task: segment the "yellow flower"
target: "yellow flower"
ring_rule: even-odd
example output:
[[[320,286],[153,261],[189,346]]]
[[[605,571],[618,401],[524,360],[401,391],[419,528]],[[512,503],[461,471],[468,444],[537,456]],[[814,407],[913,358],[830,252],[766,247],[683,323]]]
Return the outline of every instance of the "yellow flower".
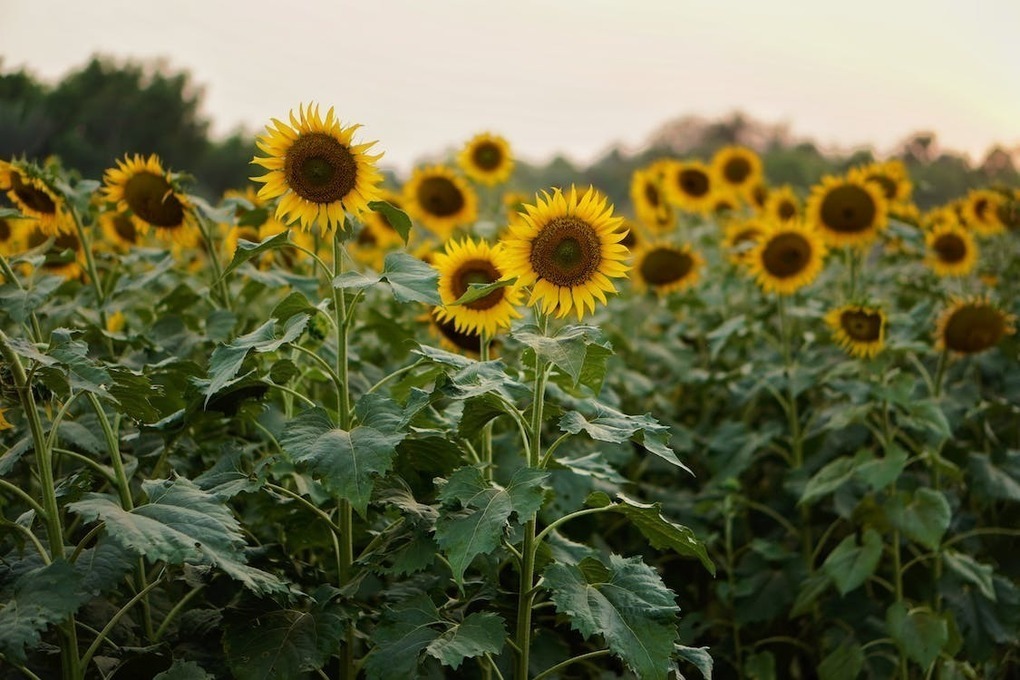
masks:
[[[0,408],[0,431],[14,428],[13,425],[6,419],[5,414],[6,409],[1,407]]]
[[[704,213],[712,209],[714,196],[713,189],[712,174],[708,166],[699,161],[693,160],[686,161],[675,161],[667,168],[664,180],[664,187],[670,201],[678,207],[689,212],[697,212]]]
[[[839,178],[829,176],[823,179],[822,184],[815,186],[808,201],[807,212],[809,222],[816,227],[829,246],[867,246],[876,238],[879,232],[887,226],[888,205],[877,185],[854,176]]]
[[[504,194],[502,198],[502,203],[506,213],[505,224],[500,226],[520,223],[525,212],[524,205],[533,199],[533,195],[524,192],[516,191],[509,191]]]
[[[467,292],[471,283],[490,284],[507,277],[499,263],[501,258],[501,245],[492,247],[483,241],[466,238],[460,242],[452,240],[446,243],[445,252],[436,253],[433,266],[439,271],[439,293],[444,306],[436,309],[435,314],[440,321],[452,322],[458,331],[476,334],[484,332],[489,339],[501,330],[509,328],[512,320],[523,316],[515,307],[521,304],[521,291],[514,285],[496,289],[484,297],[461,305],[452,304]]]
[[[954,299],[939,319],[936,332],[938,349],[950,351],[959,354],[976,354],[992,348],[1000,342],[1002,338],[1015,332],[1015,317],[1000,310],[986,298],[973,297],[962,299]]]
[[[154,154],[147,159],[138,154],[117,162],[117,167],[107,170],[104,177],[106,200],[117,204],[117,210],[130,213],[137,231],[145,234],[150,226],[154,227],[159,235],[183,243],[193,243],[197,241],[197,237],[192,207],[186,195],[178,190],[170,173],[164,170],[158,157]]]
[[[705,260],[687,244],[677,246],[664,242],[646,245],[635,253],[635,261],[633,282],[636,290],[641,291],[650,289],[661,295],[691,287],[697,282]]]
[[[927,258],[926,263],[940,277],[957,276],[965,276],[972,271],[978,259],[978,247],[972,235],[957,224],[949,223],[939,223],[926,233]]]
[[[606,292],[617,292],[610,278],[626,276],[628,267],[624,262],[630,252],[620,243],[626,235],[618,229],[624,219],[613,216],[613,208],[604,196],[590,187],[580,196],[573,186],[566,195],[557,188],[551,196],[546,193],[532,205],[527,205],[523,225],[511,226],[505,239],[501,264],[505,275],[518,277],[518,285],[533,287],[528,306],[541,303],[543,312],[562,317],[575,310],[579,321],[587,310],[594,311],[596,299],[606,304]]]
[[[800,200],[791,186],[786,185],[773,189],[769,194],[764,207],[764,213],[770,218],[778,222],[786,222],[801,217],[801,207]]]
[[[432,232],[444,239],[449,237],[456,228],[472,224],[477,218],[477,195],[467,182],[447,166],[438,165],[416,169],[404,187],[404,203],[409,214]]]
[[[125,317],[122,311],[118,311],[107,317],[106,325],[106,329],[109,333],[114,334],[119,333],[125,327],[126,321]]]
[[[747,195],[749,203],[756,209],[760,211],[765,209],[769,195],[771,191],[769,187],[765,184],[763,180],[759,180],[748,189]]]
[[[835,342],[853,356],[860,358],[871,358],[878,354],[884,346],[887,321],[886,315],[882,309],[875,307],[855,305],[843,305],[832,310],[826,315],[825,320],[832,330]]]
[[[9,218],[0,218],[0,255],[8,256],[20,253],[25,247],[24,243],[26,230],[30,227],[34,220],[27,219]]]
[[[745,195],[762,180],[762,166],[760,158],[753,150],[740,146],[725,146],[714,155],[712,162],[712,168],[716,177],[722,185]]]
[[[471,179],[484,185],[493,186],[503,183],[511,176],[514,166],[514,162],[509,145],[503,137],[487,133],[483,133],[475,136],[467,143],[458,156],[458,164]]]
[[[890,160],[885,162],[877,162],[852,170],[850,174],[867,182],[875,184],[880,190],[889,205],[909,202],[912,190],[912,184],[905,166],[901,160]]]
[[[732,220],[726,226],[722,245],[730,262],[736,265],[749,265],[755,244],[770,231],[771,227],[768,222],[758,219]]]
[[[657,233],[661,233],[671,230],[674,225],[673,212],[666,201],[661,185],[662,181],[659,169],[646,168],[636,170],[631,177],[630,194],[635,213],[639,220]]]
[[[773,228],[758,241],[749,257],[749,270],[756,278],[759,285],[767,292],[788,295],[813,282],[822,269],[826,248],[819,235],[802,222],[790,222]]]
[[[43,230],[37,221],[32,227],[27,236],[26,242],[28,249],[33,249],[41,246],[52,238],[53,242],[45,253],[45,259],[40,268],[45,272],[68,279],[76,279],[82,275],[84,261],[84,251],[76,234],[68,232],[59,234],[54,237]]]
[[[107,242],[119,250],[126,251],[133,247],[139,246],[143,239],[143,232],[137,228],[129,213],[113,210],[101,212],[98,219],[102,233]]]
[[[299,106],[297,117],[290,111],[290,126],[277,119],[272,120],[274,127],[266,126],[266,134],[258,137],[255,144],[269,157],[255,157],[251,162],[269,170],[267,174],[250,179],[264,184],[257,194],[263,199],[279,198],[275,217],[288,224],[299,223],[306,231],[316,224],[324,234],[344,225],[345,212],[358,213],[368,209],[368,203],[379,199],[382,177],[375,164],[383,154],[369,155],[369,151],[377,142],[354,144],[353,137],[359,125],[343,126],[331,107],[324,118],[320,115],[318,105],[314,105]]]
[[[479,357],[481,352],[481,335],[475,332],[458,330],[452,320],[443,320],[438,317],[440,308],[436,307],[428,316],[431,331],[439,340],[441,347],[449,351],[468,355],[474,357]]]
[[[1000,219],[999,214],[1000,208],[1006,201],[1005,197],[1000,193],[990,190],[975,190],[970,192],[963,205],[965,224],[979,234],[983,236],[989,236],[1001,233],[1005,230],[1005,225]]]
[[[33,166],[23,163],[10,163],[0,160],[0,190],[6,191],[7,195],[22,214],[37,221],[37,226],[48,235],[74,231],[73,219],[68,210],[66,203],[58,194],[43,178],[40,172]]]

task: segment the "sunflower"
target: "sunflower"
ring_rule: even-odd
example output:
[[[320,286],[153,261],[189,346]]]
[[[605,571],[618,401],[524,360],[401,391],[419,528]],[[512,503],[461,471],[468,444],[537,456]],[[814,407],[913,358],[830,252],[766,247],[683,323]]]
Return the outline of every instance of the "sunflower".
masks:
[[[628,219],[625,219],[616,230],[625,234],[624,238],[619,243],[632,252],[636,250],[641,245],[645,239],[644,228],[638,223]]]
[[[947,223],[940,223],[933,227],[926,235],[927,255],[926,262],[939,277],[959,276],[965,276],[973,270],[978,258],[978,247],[972,235],[967,231],[957,224]]]
[[[504,250],[500,257],[504,275],[518,277],[519,286],[533,286],[528,306],[541,302],[543,312],[562,317],[575,310],[580,321],[586,310],[594,311],[596,299],[606,304],[606,292],[616,292],[611,277],[624,277],[629,267],[624,262],[630,252],[620,243],[626,234],[618,230],[624,218],[613,217],[613,208],[599,192],[590,187],[580,197],[573,186],[566,195],[557,188],[551,197],[547,192],[537,199],[535,205],[527,205],[523,225],[511,226],[504,242]]]
[[[487,133],[483,133],[475,136],[467,143],[457,157],[458,164],[468,177],[481,184],[493,186],[503,183],[510,177],[514,168],[514,162],[509,145],[503,137]]]
[[[727,146],[717,151],[712,160],[712,168],[716,177],[721,184],[737,192],[745,194],[760,182],[762,177],[762,164],[758,155],[751,149],[740,146]]]
[[[513,285],[497,289],[480,299],[460,305],[452,304],[467,292],[471,283],[489,284],[506,278],[499,263],[501,246],[490,246],[483,241],[466,238],[460,242],[452,240],[446,243],[445,252],[435,254],[433,266],[439,271],[439,293],[444,306],[435,310],[436,317],[441,321],[453,323],[456,330],[474,334],[485,333],[490,339],[502,329],[510,328],[511,320],[523,316],[515,307],[521,304],[521,291]]]
[[[697,282],[705,260],[687,244],[677,246],[663,241],[646,245],[635,253],[635,275],[633,279],[635,290],[642,291],[650,289],[661,295],[691,287]]]
[[[865,246],[872,242],[880,231],[886,227],[887,221],[888,204],[878,187],[857,177],[837,178],[832,176],[824,178],[823,183],[813,188],[806,210],[810,223],[815,225],[829,246]]]
[[[5,415],[6,409],[0,406],[0,431],[11,429],[15,427],[7,420]]]
[[[457,227],[469,225],[477,219],[477,196],[471,187],[448,166],[438,165],[416,169],[404,187],[404,203],[409,214],[434,233],[442,238],[447,238]]]
[[[34,221],[32,220],[13,218],[0,218],[0,255],[8,256],[20,253],[24,248],[24,243],[25,229]]]
[[[711,212],[717,215],[726,215],[731,213],[740,207],[740,200],[737,194],[727,188],[721,187],[714,191],[712,201]]]
[[[323,119],[316,104],[307,106],[300,105],[297,117],[290,111],[290,125],[272,118],[273,127],[266,125],[266,134],[257,137],[256,144],[268,157],[255,157],[251,162],[268,170],[267,174],[250,179],[264,184],[257,194],[263,199],[280,198],[275,217],[288,224],[299,223],[306,231],[316,224],[324,234],[344,224],[345,212],[359,213],[367,209],[369,203],[378,199],[382,176],[375,165],[382,154],[372,155],[368,153],[376,141],[359,144],[352,142],[359,125],[343,126],[331,107]]]
[[[975,297],[963,299],[954,299],[939,319],[936,333],[938,349],[951,351],[960,354],[976,354],[991,348],[998,344],[1002,338],[1015,332],[1015,317],[1002,311],[992,304],[987,298]]]
[[[1005,197],[993,190],[974,190],[969,193],[963,205],[964,220],[969,227],[982,236],[990,236],[1005,231],[1005,225],[999,218],[999,208],[1005,201]]]
[[[747,196],[749,203],[756,209],[760,211],[765,209],[771,189],[761,179],[748,189]]]
[[[849,304],[832,309],[824,318],[832,330],[834,341],[851,355],[860,358],[872,358],[880,352],[884,345],[887,319],[882,308]]]
[[[130,214],[116,210],[111,210],[100,213],[98,220],[101,230],[107,242],[119,250],[124,251],[139,246],[143,239],[143,232],[138,229]]]
[[[772,219],[778,222],[785,222],[796,219],[801,216],[801,202],[794,190],[789,184],[774,189],[770,192],[765,202],[764,213]]]
[[[37,222],[32,227],[27,236],[26,243],[28,249],[34,249],[46,243],[49,239],[53,238],[53,242],[44,254],[45,259],[40,267],[45,272],[68,279],[76,279],[81,276],[84,253],[82,246],[76,234],[69,232],[60,233],[54,236],[45,231]],[[66,255],[66,251],[71,251],[70,255]]]
[[[712,209],[714,199],[712,174],[708,166],[697,160],[672,162],[666,172],[664,187],[670,201],[678,207],[689,212],[699,212],[703,213]]]
[[[661,169],[646,168],[635,170],[632,175],[630,187],[630,195],[635,213],[640,220],[651,228],[657,230],[659,226],[668,224],[667,220],[663,219],[663,214],[670,209],[663,193],[662,184]]]
[[[105,174],[105,200],[117,204],[118,211],[130,213],[136,229],[144,234],[150,226],[156,228],[157,234],[184,243],[192,243],[197,241],[193,209],[187,196],[179,190],[172,175],[164,169],[157,155],[153,154],[147,159],[136,155],[117,162],[117,168],[108,169]]]
[[[438,337],[441,347],[450,351],[468,355],[474,357],[479,357],[481,352],[481,334],[469,331],[459,331],[452,320],[443,320],[439,318],[439,312],[442,308],[436,307],[428,315],[431,329],[434,335]]]
[[[109,334],[118,334],[123,330],[126,324],[126,318],[122,311],[119,310],[107,317],[106,324],[106,329]]]
[[[74,224],[65,202],[43,178],[36,168],[27,164],[0,161],[0,190],[7,190],[7,196],[26,217],[35,218],[40,229],[46,234],[55,235],[61,232],[74,231]]]
[[[781,295],[788,295],[811,283],[822,270],[826,247],[819,234],[802,222],[790,222],[771,229],[758,241],[749,256],[748,269],[756,278],[760,286],[767,292],[774,292]]]
[[[872,163],[854,170],[850,173],[863,181],[875,184],[880,190],[887,201],[892,204],[909,202],[912,190],[912,184],[905,166],[901,160],[892,160],[888,161]]]
[[[1015,189],[1012,193],[1003,195],[1003,200],[998,203],[996,210],[998,220],[1003,224],[1005,228],[1012,232],[1020,231],[1020,189]]]
[[[734,220],[729,222],[725,229],[722,245],[727,254],[728,259],[735,265],[746,265],[750,263],[754,246],[772,229],[768,222],[758,219]]]

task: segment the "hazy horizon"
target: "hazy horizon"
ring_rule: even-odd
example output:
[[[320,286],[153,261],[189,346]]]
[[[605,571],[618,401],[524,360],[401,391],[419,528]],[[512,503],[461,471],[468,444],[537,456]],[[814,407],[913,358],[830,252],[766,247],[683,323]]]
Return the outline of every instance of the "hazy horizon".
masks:
[[[214,3],[183,0],[171,6],[115,0],[79,5],[50,0],[7,0],[0,9],[0,53],[5,71],[24,67],[50,83],[98,53],[121,59],[165,59],[169,70],[186,70],[204,91],[202,112],[219,138],[239,127],[258,133],[271,117],[282,117],[303,101],[335,106],[343,121],[363,123],[361,138],[378,140],[385,165],[406,171],[414,161],[457,146],[484,129],[504,135],[521,158],[540,163],[559,155],[588,164],[614,146],[635,150],[663,124],[686,115],[717,119],[739,111],[760,122],[788,124],[792,133],[828,149],[871,148],[883,155],[913,132],[934,131],[941,147],[963,153],[978,162],[992,146],[1020,147],[1020,90],[1010,87],[1020,69],[1020,43],[1010,32],[1020,25],[1020,2],[989,2],[970,8],[950,2],[862,2],[853,7],[827,7],[803,1],[765,4],[738,0],[717,3],[646,1],[627,4],[571,0],[546,5],[535,0],[476,2],[444,0],[426,4],[406,0],[372,3],[310,1],[283,8],[266,0]],[[37,26],[46,26],[46,39],[40,41]]]

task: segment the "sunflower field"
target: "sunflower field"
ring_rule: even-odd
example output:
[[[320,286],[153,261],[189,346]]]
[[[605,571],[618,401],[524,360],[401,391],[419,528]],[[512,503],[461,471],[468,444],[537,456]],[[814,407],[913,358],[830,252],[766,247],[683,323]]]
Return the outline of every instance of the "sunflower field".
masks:
[[[709,158],[661,158],[632,174],[626,213],[611,205],[602,186],[527,187],[516,182],[512,146],[498,134],[478,134],[442,163],[419,167],[399,185],[383,177],[378,147],[330,109],[301,105],[259,135],[250,184],[211,202],[189,191],[193,179],[142,149],[132,149],[100,178],[86,178],[55,160],[0,160],[0,453],[0,678],[157,678],[161,680],[329,678],[528,678],[963,679],[1020,678],[1020,350],[1014,330],[1020,305],[1020,188],[992,185],[922,211],[904,164],[894,160],[859,166],[806,187],[771,186],[755,151],[730,145]]]

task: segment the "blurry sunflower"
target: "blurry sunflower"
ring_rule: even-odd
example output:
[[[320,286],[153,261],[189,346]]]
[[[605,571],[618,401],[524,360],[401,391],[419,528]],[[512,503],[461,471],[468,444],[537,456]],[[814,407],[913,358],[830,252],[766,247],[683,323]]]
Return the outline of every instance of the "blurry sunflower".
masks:
[[[964,217],[966,225],[982,236],[991,236],[1005,231],[1005,225],[999,220],[999,207],[1006,199],[1000,194],[992,190],[971,190],[963,204]]]
[[[972,235],[958,224],[948,223],[939,223],[926,234],[927,257],[925,262],[939,277],[965,276],[972,271],[978,260],[978,247]]]
[[[475,357],[481,356],[481,335],[475,332],[458,330],[453,320],[441,320],[438,313],[441,308],[436,307],[428,315],[431,331],[439,340],[441,347],[449,351],[465,354]]]
[[[13,425],[7,420],[5,415],[6,409],[0,406],[0,431],[11,429],[13,428]]]
[[[758,283],[766,292],[788,295],[813,282],[822,270],[826,248],[819,234],[802,222],[790,222],[773,228],[761,237],[749,255],[749,272],[755,276]]]
[[[168,237],[180,242],[194,242],[197,238],[192,207],[188,198],[177,186],[171,174],[164,170],[157,155],[153,154],[147,159],[137,155],[117,161],[117,168],[108,169],[104,175],[106,200],[117,204],[117,209],[122,212],[130,212],[137,230],[144,234],[150,226],[155,227],[159,236]]]
[[[888,160],[890,161],[872,163],[853,170],[851,174],[867,182],[877,185],[888,203],[893,204],[909,202],[912,190],[912,184],[905,166],[901,160]]]
[[[501,246],[490,246],[483,241],[466,238],[460,242],[450,240],[446,245],[445,252],[435,254],[434,266],[439,272],[438,291],[445,307],[435,309],[435,315],[440,321],[453,323],[456,330],[474,334],[485,333],[490,339],[502,329],[510,328],[511,320],[523,316],[515,307],[521,304],[521,292],[515,285],[496,289],[480,299],[460,305],[451,305],[467,292],[471,283],[489,284],[506,278],[499,263]]]
[[[118,334],[126,327],[126,320],[125,316],[121,310],[118,310],[107,318],[105,329],[111,334]]]
[[[44,179],[38,169],[28,164],[19,162],[11,163],[0,161],[0,190],[7,190],[7,195],[17,208],[26,216],[37,220],[37,225],[45,234],[54,235],[60,232],[74,231],[74,224],[65,202],[58,194]]]
[[[524,205],[533,199],[533,195],[524,192],[516,191],[505,192],[502,198],[502,203],[506,213],[505,224],[513,224],[522,222],[522,216],[525,212]]]
[[[26,245],[28,249],[33,249],[41,246],[53,237],[53,242],[44,254],[45,259],[40,267],[44,272],[67,279],[78,279],[83,272],[84,252],[76,234],[69,232],[60,233],[55,236],[44,231],[37,221],[32,227],[26,238]]]
[[[508,180],[514,168],[514,162],[509,145],[503,137],[487,133],[483,133],[475,136],[468,142],[459,154],[457,160],[458,164],[468,177],[479,183],[490,186],[498,185]]]
[[[625,219],[616,230],[625,234],[620,244],[626,247],[631,252],[635,251],[644,241],[644,229],[640,224],[629,219]]]
[[[0,218],[0,255],[8,256],[20,253],[24,248],[24,241],[25,233],[31,224],[32,220],[13,218]]]
[[[713,192],[711,212],[718,216],[730,214],[740,206],[740,199],[735,193],[728,189],[722,187]]]
[[[100,213],[98,221],[106,242],[122,251],[126,251],[141,244],[143,237],[143,232],[139,230],[129,214],[118,210],[109,210]]]
[[[761,179],[749,188],[747,194],[748,202],[756,209],[760,211],[765,209],[771,189]]]
[[[769,223],[758,219],[734,220],[729,222],[725,229],[722,245],[727,254],[728,259],[735,265],[746,265],[750,263],[753,250],[758,241],[763,238],[770,229]]]
[[[1020,189],[1015,189],[1011,194],[1007,193],[1003,195],[1003,200],[999,202],[996,209],[998,220],[1003,224],[1005,228],[1012,232],[1020,231]]]
[[[668,169],[664,181],[664,187],[670,201],[679,208],[691,212],[705,212],[711,210],[713,203],[713,187],[711,170],[704,163],[695,160],[673,162]]]
[[[877,186],[855,177],[840,178],[826,177],[821,184],[814,187],[808,202],[806,211],[810,223],[816,227],[829,246],[866,246],[874,240],[880,231],[886,227],[888,205]]]
[[[721,184],[745,195],[762,179],[762,165],[759,156],[751,149],[741,146],[726,146],[716,152],[712,160],[712,169]]]
[[[605,305],[607,292],[616,292],[611,277],[625,277],[629,267],[624,263],[630,252],[619,242],[626,236],[618,230],[624,219],[613,216],[613,208],[599,192],[590,187],[581,196],[573,186],[566,195],[557,188],[551,196],[538,197],[534,206],[528,205],[523,225],[512,226],[503,242],[504,249],[500,257],[501,269],[506,276],[517,276],[519,285],[532,287],[529,307],[541,302],[543,312],[562,317],[574,310],[580,320],[587,309],[594,312],[596,298]]]
[[[320,114],[318,105],[299,106],[298,117],[290,111],[290,126],[277,119],[272,120],[274,127],[266,126],[266,134],[257,137],[256,144],[268,157],[255,157],[251,162],[268,170],[267,174],[250,179],[264,184],[257,194],[263,199],[280,198],[276,211],[276,217],[288,224],[299,223],[304,230],[316,225],[325,233],[344,224],[345,212],[358,213],[368,209],[368,204],[378,199],[382,177],[375,164],[383,154],[369,155],[369,151],[377,142],[354,144],[353,137],[359,125],[343,126],[331,106],[324,119]]]
[[[632,175],[630,189],[630,194],[635,213],[640,220],[654,230],[658,230],[659,225],[669,224],[661,217],[669,208],[663,193],[661,184],[662,180],[658,170],[647,168],[635,170]]]
[[[450,236],[455,228],[472,224],[477,218],[477,197],[473,189],[451,168],[441,165],[416,169],[404,187],[404,204],[409,214],[434,233],[444,239]]]
[[[974,297],[962,299],[954,299],[939,319],[936,332],[938,349],[951,351],[960,354],[976,354],[994,347],[1006,336],[1014,333],[1016,320],[1014,316],[1004,312],[991,303],[987,298]]]
[[[793,188],[789,184],[774,189],[770,192],[765,204],[764,213],[769,217],[779,222],[785,222],[796,219],[801,216],[801,207],[800,200]]]
[[[851,355],[860,358],[872,358],[880,352],[884,345],[887,319],[882,308],[849,304],[841,306],[832,310],[825,316],[825,320],[832,330],[834,341]]]
[[[691,287],[696,283],[700,275],[700,271],[704,264],[703,258],[687,244],[679,246],[664,242],[659,242],[646,245],[635,253],[635,276],[632,278],[636,291],[652,290],[661,295]]]

